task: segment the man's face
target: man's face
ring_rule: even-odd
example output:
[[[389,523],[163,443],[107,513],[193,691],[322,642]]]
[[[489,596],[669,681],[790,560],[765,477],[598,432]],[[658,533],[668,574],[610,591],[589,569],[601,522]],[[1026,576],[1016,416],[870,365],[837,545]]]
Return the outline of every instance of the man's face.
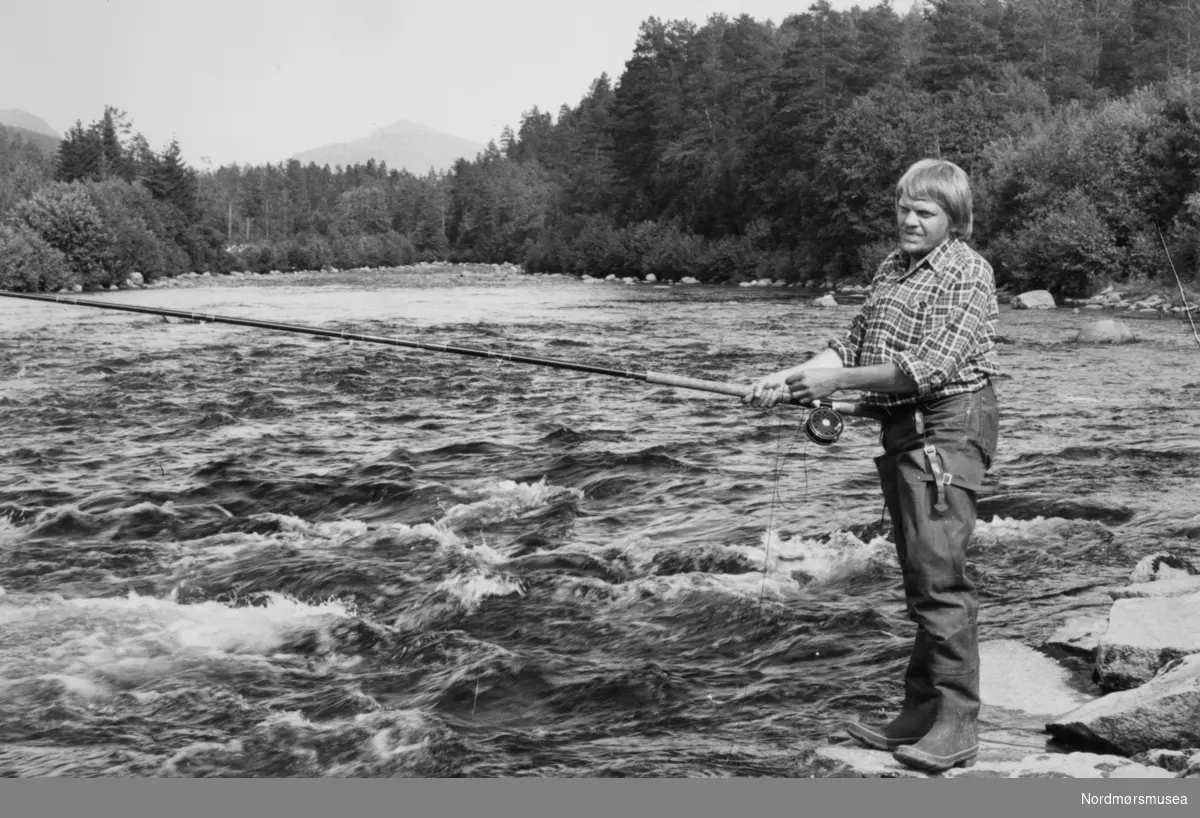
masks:
[[[934,201],[923,199],[913,199],[903,195],[897,203],[897,220],[901,248],[912,257],[921,258],[942,243],[949,236],[950,222],[944,209]]]

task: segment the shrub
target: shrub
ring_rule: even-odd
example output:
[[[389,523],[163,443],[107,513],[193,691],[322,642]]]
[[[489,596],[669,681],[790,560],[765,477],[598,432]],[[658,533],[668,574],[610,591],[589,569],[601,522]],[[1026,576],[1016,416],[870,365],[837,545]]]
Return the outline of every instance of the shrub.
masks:
[[[71,183],[55,183],[41,188],[29,199],[19,204],[13,211],[16,221],[36,233],[49,245],[62,253],[70,269],[78,275],[80,284],[88,288],[102,287],[117,282],[111,259],[112,236],[99,213],[82,186]]]
[[[1101,277],[1115,277],[1123,272],[1124,254],[1117,248],[1110,231],[1094,205],[1082,191],[1072,190],[1058,207],[1049,209],[1033,217],[1025,227],[1013,233],[1002,235],[992,242],[989,249],[995,262],[1012,283],[1023,288],[1043,288],[1060,295],[1088,294],[1094,281]]]
[[[0,225],[0,288],[16,291],[56,290],[65,287],[72,287],[79,283],[78,276],[72,273],[62,252],[50,246],[36,233],[26,227]]]

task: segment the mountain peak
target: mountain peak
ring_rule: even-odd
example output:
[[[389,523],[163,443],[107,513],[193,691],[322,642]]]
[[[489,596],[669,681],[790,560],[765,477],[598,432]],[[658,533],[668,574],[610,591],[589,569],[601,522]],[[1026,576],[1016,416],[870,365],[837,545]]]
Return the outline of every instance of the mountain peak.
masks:
[[[366,137],[346,142],[330,144],[298,153],[292,157],[306,164],[312,161],[319,165],[344,166],[364,163],[369,159],[386,163],[389,168],[406,170],[419,176],[432,169],[447,170],[459,158],[472,159],[486,148],[484,144],[446,133],[426,125],[406,120],[398,120],[374,130]]]
[[[0,111],[0,125],[5,125],[22,128],[26,130],[60,139],[60,135],[42,119],[22,109],[6,109]]]

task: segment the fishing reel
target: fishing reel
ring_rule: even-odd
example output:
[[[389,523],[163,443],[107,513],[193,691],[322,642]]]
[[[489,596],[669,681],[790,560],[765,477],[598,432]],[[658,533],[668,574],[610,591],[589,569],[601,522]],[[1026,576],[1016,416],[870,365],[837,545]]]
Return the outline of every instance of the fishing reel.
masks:
[[[810,441],[819,445],[826,446],[833,444],[839,439],[844,429],[844,423],[840,414],[827,402],[818,402],[817,406],[809,412],[804,424],[804,430]]]

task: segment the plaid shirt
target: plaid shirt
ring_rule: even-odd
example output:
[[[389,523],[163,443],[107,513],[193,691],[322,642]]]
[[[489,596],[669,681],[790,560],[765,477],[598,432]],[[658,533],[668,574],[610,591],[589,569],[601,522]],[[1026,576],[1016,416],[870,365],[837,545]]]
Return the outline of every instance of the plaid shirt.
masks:
[[[912,272],[908,272],[909,256],[901,250],[894,251],[880,266],[872,282],[870,294],[845,336],[828,344],[839,353],[845,367],[862,367],[894,362],[918,384],[918,394],[863,392],[863,402],[888,408],[978,390],[1000,371],[994,343],[998,314],[992,269],[986,260],[960,240],[952,237],[930,252]]]

